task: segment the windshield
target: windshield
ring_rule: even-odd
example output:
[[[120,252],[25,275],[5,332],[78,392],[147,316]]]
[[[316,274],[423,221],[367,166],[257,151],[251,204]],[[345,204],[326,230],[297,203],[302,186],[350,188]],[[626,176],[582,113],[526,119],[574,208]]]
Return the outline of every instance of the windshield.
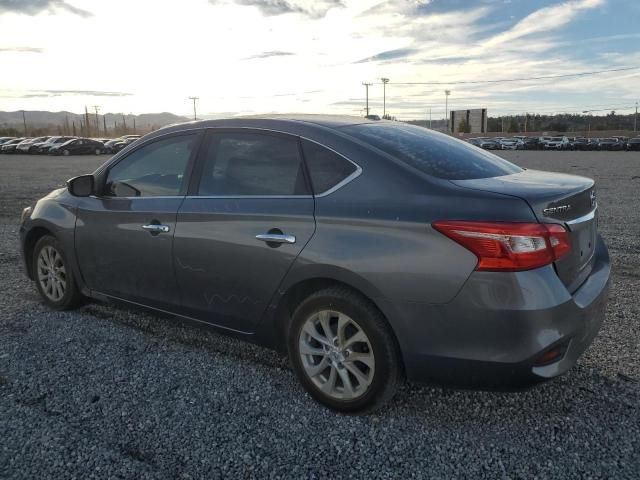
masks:
[[[344,127],[340,130],[354,137],[429,175],[443,179],[456,180],[496,177],[521,172],[521,168],[495,155],[464,142],[426,128],[396,123],[368,123]]]

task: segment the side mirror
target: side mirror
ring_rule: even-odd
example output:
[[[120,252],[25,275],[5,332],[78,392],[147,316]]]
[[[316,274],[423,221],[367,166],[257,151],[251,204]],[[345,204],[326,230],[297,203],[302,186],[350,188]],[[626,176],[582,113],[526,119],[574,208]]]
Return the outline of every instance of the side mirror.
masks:
[[[94,179],[93,175],[81,175],[73,178],[67,181],[67,188],[71,195],[79,197],[87,197],[94,194]]]

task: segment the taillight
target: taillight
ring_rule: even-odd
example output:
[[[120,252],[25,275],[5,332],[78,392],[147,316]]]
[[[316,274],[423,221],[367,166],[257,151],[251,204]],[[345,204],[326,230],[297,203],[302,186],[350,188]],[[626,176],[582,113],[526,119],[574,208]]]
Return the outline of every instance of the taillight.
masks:
[[[492,271],[520,271],[533,269],[550,264],[570,252],[571,246],[568,233],[562,225],[556,224],[484,222],[466,221],[437,221],[432,224],[433,228],[460,244],[475,254],[479,260],[475,270]]]

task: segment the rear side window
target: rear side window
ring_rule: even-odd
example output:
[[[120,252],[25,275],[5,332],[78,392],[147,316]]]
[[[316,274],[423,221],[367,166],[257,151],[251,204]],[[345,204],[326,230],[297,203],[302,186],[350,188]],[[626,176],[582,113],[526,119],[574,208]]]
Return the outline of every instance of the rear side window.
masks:
[[[289,137],[246,132],[212,133],[204,164],[198,192],[199,196],[284,196],[309,194],[298,146],[297,139]]]
[[[314,192],[320,194],[329,190],[344,180],[356,171],[357,167],[351,162],[341,156],[322,146],[303,139],[302,144],[305,160],[309,171]]]
[[[449,180],[459,180],[496,177],[521,172],[521,168],[493,154],[443,134],[420,127],[400,124],[371,124],[350,125],[341,130],[358,139],[431,176]]]

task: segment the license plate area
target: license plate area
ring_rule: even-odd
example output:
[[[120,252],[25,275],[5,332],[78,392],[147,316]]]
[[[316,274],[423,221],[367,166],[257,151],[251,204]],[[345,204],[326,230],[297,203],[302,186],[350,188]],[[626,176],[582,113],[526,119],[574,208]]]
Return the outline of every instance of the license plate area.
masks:
[[[577,261],[578,271],[583,270],[590,262],[594,254],[596,242],[597,223],[595,217],[594,219],[578,224],[570,225],[572,234],[575,251],[575,257]]]

